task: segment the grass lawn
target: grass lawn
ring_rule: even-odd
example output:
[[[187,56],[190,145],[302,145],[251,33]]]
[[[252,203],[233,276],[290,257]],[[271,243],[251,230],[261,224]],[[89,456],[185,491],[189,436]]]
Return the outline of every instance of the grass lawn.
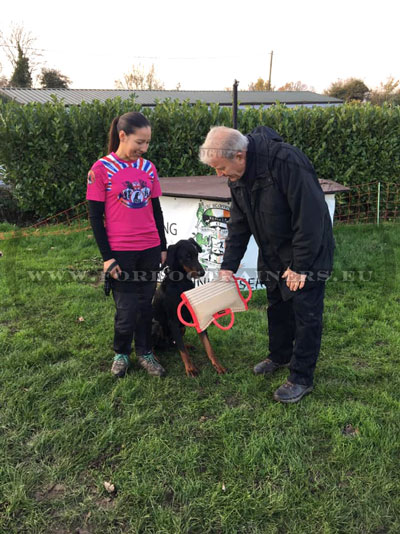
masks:
[[[51,236],[18,238],[0,241],[1,306],[0,315],[0,533],[37,534],[142,534],[399,534],[400,524],[400,225],[335,227],[337,245],[334,275],[327,288],[322,349],[316,373],[314,392],[295,405],[279,405],[272,400],[272,392],[284,381],[288,370],[282,370],[269,379],[251,373],[252,365],[267,356],[266,303],[264,290],[254,294],[249,312],[238,314],[234,328],[227,333],[210,326],[210,339],[222,363],[231,369],[229,374],[218,377],[202,352],[193,328],[188,334],[189,341],[199,347],[193,359],[202,371],[197,379],[187,379],[178,353],[171,352],[159,355],[169,374],[164,380],[150,377],[135,365],[126,379],[115,380],[110,373],[114,309],[112,298],[106,298],[98,281],[100,258],[90,231]],[[106,492],[104,481],[115,484],[115,493]]]

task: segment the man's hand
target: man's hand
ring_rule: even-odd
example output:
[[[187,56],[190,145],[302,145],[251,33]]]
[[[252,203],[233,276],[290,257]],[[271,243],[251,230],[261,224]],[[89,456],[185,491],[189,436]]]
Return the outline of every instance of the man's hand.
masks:
[[[233,277],[233,271],[227,270],[220,270],[218,274],[219,278],[219,280],[227,282],[229,282],[233,281],[232,275]]]
[[[162,251],[161,254],[161,266],[165,264],[167,257],[167,251]]]
[[[304,287],[306,279],[307,274],[300,274],[293,271],[289,268],[288,267],[284,273],[283,272],[282,278],[286,279],[286,284],[291,291],[295,291]]]
[[[118,279],[118,274],[122,272],[122,271],[119,265],[117,265],[111,270],[110,274],[112,278],[117,279]],[[110,265],[116,261],[113,257],[112,259],[105,261],[103,266],[103,270],[105,273],[107,272]]]

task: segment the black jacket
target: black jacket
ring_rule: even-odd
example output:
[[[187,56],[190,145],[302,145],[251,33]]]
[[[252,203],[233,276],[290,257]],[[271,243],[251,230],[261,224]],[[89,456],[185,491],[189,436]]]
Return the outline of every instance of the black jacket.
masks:
[[[293,296],[286,289],[286,284],[280,277],[288,266],[295,272],[308,274],[306,288],[313,282],[328,277],[332,269],[334,244],[330,214],[313,166],[300,150],[284,142],[274,130],[264,127],[258,127],[248,135],[249,143],[247,152],[245,174],[236,182],[228,182],[231,192],[232,200],[225,254],[221,268],[236,272],[247,247],[250,236],[253,235],[259,247],[258,274],[260,280],[271,290],[275,288],[278,282],[286,297]]]

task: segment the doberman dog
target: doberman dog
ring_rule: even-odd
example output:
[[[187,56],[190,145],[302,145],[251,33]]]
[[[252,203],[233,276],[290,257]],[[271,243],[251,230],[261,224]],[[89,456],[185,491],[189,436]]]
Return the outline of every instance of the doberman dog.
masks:
[[[180,296],[182,292],[195,288],[192,279],[204,276],[205,272],[198,259],[198,255],[202,250],[194,239],[190,238],[186,240],[180,240],[176,244],[168,246],[166,264],[165,277],[156,292],[153,301],[153,344],[155,348],[164,348],[177,346],[184,364],[187,376],[193,377],[197,376],[199,372],[191,360],[189,355],[188,348],[183,339],[185,328],[179,320],[177,314],[177,308],[181,300]],[[219,375],[227,371],[218,361],[215,356],[208,337],[206,329],[199,336],[207,355]],[[187,309],[183,306],[182,313],[183,319],[188,322],[193,322]]]

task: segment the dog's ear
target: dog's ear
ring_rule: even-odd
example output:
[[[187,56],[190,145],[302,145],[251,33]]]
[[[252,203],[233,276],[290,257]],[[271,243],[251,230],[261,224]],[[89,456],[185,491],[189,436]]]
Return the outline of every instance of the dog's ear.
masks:
[[[175,261],[175,256],[177,248],[177,246],[175,245],[169,245],[167,251],[167,258],[165,263],[167,267],[172,267]]]
[[[190,238],[189,239],[189,240],[196,248],[198,252],[202,252],[202,248],[200,246],[195,240],[196,239]]]

